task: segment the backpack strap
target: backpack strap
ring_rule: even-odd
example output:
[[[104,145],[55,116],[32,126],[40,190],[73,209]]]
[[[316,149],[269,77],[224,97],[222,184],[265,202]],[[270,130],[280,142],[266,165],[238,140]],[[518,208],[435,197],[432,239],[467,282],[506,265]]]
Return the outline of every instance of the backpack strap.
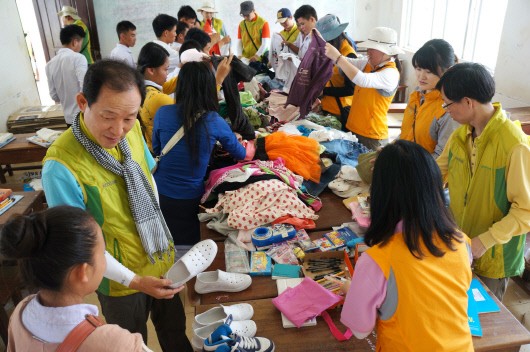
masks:
[[[353,335],[352,331],[349,328],[343,333],[337,328],[332,319],[327,311],[323,311],[321,314],[322,318],[324,319],[328,326],[333,336],[339,341],[346,341],[350,339]]]
[[[87,314],[84,320],[80,323],[73,329],[70,332],[62,343],[58,347],[56,351],[59,352],[74,352],[78,350],[78,349],[85,340],[96,328],[105,324],[102,320],[96,316],[91,315]]]

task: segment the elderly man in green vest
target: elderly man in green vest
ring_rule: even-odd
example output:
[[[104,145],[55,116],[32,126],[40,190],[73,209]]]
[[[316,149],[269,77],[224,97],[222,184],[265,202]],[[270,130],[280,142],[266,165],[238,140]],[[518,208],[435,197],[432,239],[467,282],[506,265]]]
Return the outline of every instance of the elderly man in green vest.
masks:
[[[267,57],[271,41],[270,31],[268,22],[257,14],[252,1],[245,1],[240,4],[240,14],[243,18],[238,27],[237,44],[237,54],[239,58],[243,57],[249,60],[250,62],[261,61],[263,57]]]
[[[88,28],[80,18],[76,9],[70,6],[63,6],[61,11],[57,13],[61,20],[63,26],[74,24],[79,26],[84,29],[85,34],[81,48],[80,54],[82,54],[86,58],[88,65],[94,64],[94,61],[91,52],[91,47],[90,36]]]
[[[104,60],[91,65],[86,73],[82,93],[77,94],[77,103],[81,112],[74,119],[72,127],[65,132],[50,146],[44,159],[42,182],[49,206],[67,205],[80,207],[91,213],[102,229],[106,247],[107,270],[97,292],[106,323],[117,324],[132,332],[139,332],[147,342],[147,319],[151,317],[161,346],[164,351],[193,351],[185,332],[185,314],[178,292],[184,288],[170,289],[171,280],[161,278],[173,264],[175,254],[172,236],[165,222],[156,197],[155,184],[150,171],[155,164],[143,138],[137,115],[145,96],[144,78],[134,69],[121,62],[110,60]]]
[[[450,197],[450,207],[458,225],[472,240],[472,252],[474,259],[474,271],[501,301],[505,292],[509,277],[520,275],[524,269],[525,234],[530,230],[530,150],[529,139],[518,125],[508,119],[499,103],[491,103],[495,92],[495,82],[484,66],[476,63],[461,63],[453,66],[442,76],[436,88],[441,91],[444,102],[443,108],[448,111],[453,119],[463,125],[453,132],[437,162],[444,178],[448,182]]]

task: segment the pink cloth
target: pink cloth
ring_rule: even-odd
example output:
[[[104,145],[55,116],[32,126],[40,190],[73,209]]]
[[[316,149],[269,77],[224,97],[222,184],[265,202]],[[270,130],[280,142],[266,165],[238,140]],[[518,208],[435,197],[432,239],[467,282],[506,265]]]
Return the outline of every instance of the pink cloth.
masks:
[[[301,327],[305,321],[314,317],[319,316],[322,312],[341,301],[342,297],[329,291],[311,279],[306,277],[300,284],[292,288],[288,288],[277,297],[272,299],[272,303],[297,327]]]
[[[243,229],[245,230],[252,229],[265,224],[271,223],[276,219],[285,215],[290,215],[294,217],[311,219],[316,220],[318,217],[311,208],[308,207],[299,199],[295,190],[285,183],[279,180],[267,180],[253,183],[234,191],[229,191],[219,195],[219,200],[215,207],[205,211],[209,213],[222,211],[229,214],[227,221],[228,225],[239,230]]]

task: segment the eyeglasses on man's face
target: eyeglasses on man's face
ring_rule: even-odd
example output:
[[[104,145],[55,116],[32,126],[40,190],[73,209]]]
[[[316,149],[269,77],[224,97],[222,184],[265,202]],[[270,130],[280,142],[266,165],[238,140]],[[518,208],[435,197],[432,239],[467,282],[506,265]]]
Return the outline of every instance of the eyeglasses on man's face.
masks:
[[[448,110],[446,109],[455,103],[457,102],[452,102],[450,103],[445,103],[441,105],[442,108],[446,110]]]

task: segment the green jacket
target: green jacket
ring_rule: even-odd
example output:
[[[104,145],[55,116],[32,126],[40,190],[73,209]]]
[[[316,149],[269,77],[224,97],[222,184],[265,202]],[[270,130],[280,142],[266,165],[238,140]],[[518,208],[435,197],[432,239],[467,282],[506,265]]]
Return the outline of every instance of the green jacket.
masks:
[[[451,201],[450,207],[458,225],[469,237],[473,238],[487,231],[495,223],[504,218],[512,206],[507,197],[506,169],[509,158],[514,147],[523,143],[528,143],[527,137],[518,126],[506,118],[499,103],[495,104],[496,112],[490,120],[481,135],[475,139],[477,154],[475,171],[472,176],[470,159],[466,146],[468,126],[464,125],[458,128],[451,137],[449,145],[448,164],[448,182]],[[514,236],[507,243],[495,245],[486,251],[484,255],[475,261],[475,272],[480,275],[491,278],[501,278],[519,275],[524,271],[524,249],[526,236],[522,232],[521,236]]]
[[[126,267],[141,276],[152,276],[159,277],[167,272],[173,263],[174,259],[174,250],[160,256],[155,256],[155,263],[151,264],[147,255],[144,250],[129,206],[129,202],[124,179],[100,166],[96,161],[75,138],[71,129],[67,129],[49,148],[43,162],[54,160],[65,166],[72,174],[81,188],[86,209],[95,219],[102,229],[107,251]],[[149,180],[153,180],[145,156],[144,143],[139,121],[128,133],[126,137],[131,149],[133,159],[138,163]],[[98,289],[100,293],[110,296],[124,296],[138,292],[115,282],[104,278]],[[106,150],[119,160],[123,157],[117,148]],[[95,141],[86,128],[81,112],[81,128],[89,138]]]

